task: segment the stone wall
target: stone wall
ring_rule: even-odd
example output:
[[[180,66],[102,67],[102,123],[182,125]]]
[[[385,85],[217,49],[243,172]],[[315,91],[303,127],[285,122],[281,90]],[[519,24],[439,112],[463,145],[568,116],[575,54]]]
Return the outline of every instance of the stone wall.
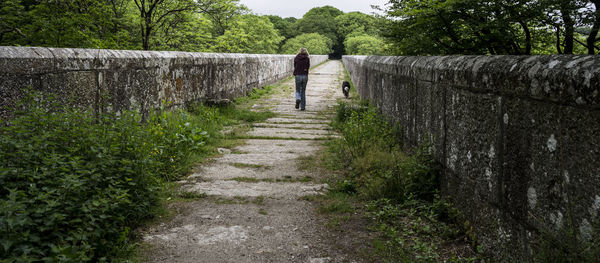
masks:
[[[465,219],[475,232],[477,240],[490,255],[503,262],[523,262],[536,252],[535,241],[555,239],[558,243],[569,242],[567,234],[571,229],[581,243],[599,236],[600,181],[600,56],[558,56],[456,56],[434,57],[381,57],[345,56],[343,60],[361,97],[371,100],[382,112],[402,128],[405,140],[411,147],[429,141],[435,157],[443,166],[442,191],[464,215]]]
[[[53,93],[62,100],[75,105],[87,107],[91,106],[99,110],[108,110],[141,109],[142,113],[150,109],[159,107],[166,103],[170,105],[181,105],[187,102],[198,101],[224,101],[248,94],[252,89],[276,82],[292,75],[294,55],[221,54],[154,51],[103,50],[23,47],[0,47],[0,117],[6,117],[10,108],[23,94],[26,87]],[[313,66],[327,60],[327,56],[312,55],[311,60]]]

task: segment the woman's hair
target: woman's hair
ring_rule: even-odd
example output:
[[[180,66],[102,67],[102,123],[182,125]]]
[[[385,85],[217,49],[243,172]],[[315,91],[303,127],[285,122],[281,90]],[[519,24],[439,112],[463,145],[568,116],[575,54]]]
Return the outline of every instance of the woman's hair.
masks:
[[[302,47],[304,48],[300,48],[298,52],[298,54],[304,54],[308,56],[309,54],[306,48]]]

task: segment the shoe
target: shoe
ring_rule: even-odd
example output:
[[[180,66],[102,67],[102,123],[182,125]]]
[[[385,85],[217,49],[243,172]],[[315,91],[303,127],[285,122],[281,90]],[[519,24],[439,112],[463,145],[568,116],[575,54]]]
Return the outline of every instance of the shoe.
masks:
[[[303,108],[299,110],[304,111],[305,111],[305,108]]]
[[[301,102],[301,100],[296,100],[295,108],[298,109]]]

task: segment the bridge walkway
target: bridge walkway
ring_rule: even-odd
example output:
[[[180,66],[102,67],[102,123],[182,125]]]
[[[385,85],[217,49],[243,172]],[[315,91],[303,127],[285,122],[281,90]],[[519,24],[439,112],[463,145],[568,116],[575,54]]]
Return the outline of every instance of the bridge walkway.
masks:
[[[294,108],[294,79],[281,82],[283,91],[252,107],[256,110],[267,109],[276,112],[277,116],[255,126],[243,136],[246,144],[229,150],[223,150],[223,155],[202,166],[199,170],[182,183],[187,191],[204,194],[209,197],[183,204],[173,220],[149,230],[143,239],[151,245],[149,262],[355,262],[335,246],[336,237],[320,220],[313,204],[301,197],[324,193],[329,186],[320,182],[320,175],[311,173],[309,169],[299,169],[303,158],[312,155],[322,147],[322,142],[336,136],[328,125],[337,99],[342,97],[340,86],[343,75],[343,64],[338,61],[329,61],[311,70],[307,90],[307,111],[300,111]]]

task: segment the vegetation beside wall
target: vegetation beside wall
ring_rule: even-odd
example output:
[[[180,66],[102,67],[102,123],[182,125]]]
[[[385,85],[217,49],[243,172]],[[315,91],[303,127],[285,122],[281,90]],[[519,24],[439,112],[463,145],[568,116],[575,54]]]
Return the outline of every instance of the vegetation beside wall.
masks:
[[[332,126],[341,133],[342,137],[327,143],[327,149],[322,158],[322,164],[333,173],[329,180],[333,190],[321,201],[321,211],[327,213],[362,212],[369,222],[369,229],[378,233],[378,238],[372,241],[372,251],[367,252],[367,257],[382,262],[470,262],[480,258],[472,245],[466,242],[467,238],[458,222],[458,212],[438,196],[438,166],[429,155],[426,144],[410,153],[403,151],[401,138],[396,128],[382,118],[375,108],[364,102],[353,104],[342,102],[336,108],[336,117]],[[346,215],[334,220],[336,224],[348,219]]]
[[[195,163],[208,155],[215,154],[217,146],[226,143],[221,131],[224,125],[263,120],[273,115],[268,113],[259,114],[230,105],[220,106],[189,105],[186,109],[153,111],[146,122],[141,122],[141,117],[136,112],[125,112],[121,114],[105,114],[97,116],[91,111],[69,108],[55,102],[44,94],[32,92],[21,104],[13,119],[0,123],[0,254],[1,262],[38,262],[42,261],[85,262],[110,262],[129,257],[135,237],[135,227],[153,217],[165,191],[170,191],[170,183],[187,174]],[[269,92],[268,88],[256,92],[240,101],[248,102],[260,95]]]

